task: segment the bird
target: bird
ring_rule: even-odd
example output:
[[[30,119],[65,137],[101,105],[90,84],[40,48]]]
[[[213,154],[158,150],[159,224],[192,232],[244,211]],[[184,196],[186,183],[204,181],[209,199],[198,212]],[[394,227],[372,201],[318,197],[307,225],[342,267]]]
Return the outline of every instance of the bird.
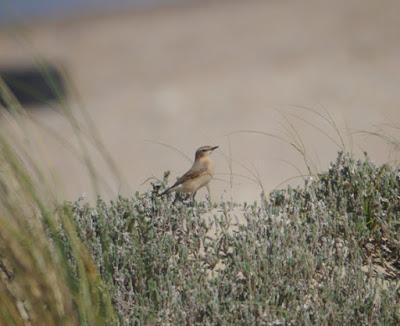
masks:
[[[190,195],[193,201],[198,190],[203,187],[207,187],[208,191],[210,194],[209,183],[213,177],[214,173],[214,168],[212,160],[210,158],[210,154],[220,146],[201,146],[196,150],[195,154],[195,158],[194,162],[192,166],[187,172],[177,179],[177,181],[171,186],[158,195],[162,196],[168,193],[173,190],[179,193],[182,193]]]

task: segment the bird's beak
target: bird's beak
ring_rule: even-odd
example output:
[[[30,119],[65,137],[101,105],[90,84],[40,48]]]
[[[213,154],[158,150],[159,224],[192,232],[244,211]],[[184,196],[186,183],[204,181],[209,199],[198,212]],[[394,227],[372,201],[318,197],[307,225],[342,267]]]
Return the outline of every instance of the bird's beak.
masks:
[[[212,152],[213,151],[219,147],[220,146],[213,146],[215,147],[211,147]]]

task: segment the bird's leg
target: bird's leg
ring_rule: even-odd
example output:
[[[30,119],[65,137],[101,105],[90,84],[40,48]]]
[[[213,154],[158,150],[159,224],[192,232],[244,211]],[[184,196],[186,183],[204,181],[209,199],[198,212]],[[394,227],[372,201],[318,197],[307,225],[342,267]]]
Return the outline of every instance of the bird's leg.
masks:
[[[209,184],[207,184],[206,187],[208,194],[208,200],[211,205],[211,192]]]
[[[181,201],[183,200],[182,197],[181,193],[178,191],[176,193],[175,191],[175,196],[174,200],[172,204],[175,205],[178,200]]]
[[[195,193],[194,191],[190,197],[191,199],[191,205],[194,206],[195,202],[195,197],[197,193],[197,191],[195,191]]]

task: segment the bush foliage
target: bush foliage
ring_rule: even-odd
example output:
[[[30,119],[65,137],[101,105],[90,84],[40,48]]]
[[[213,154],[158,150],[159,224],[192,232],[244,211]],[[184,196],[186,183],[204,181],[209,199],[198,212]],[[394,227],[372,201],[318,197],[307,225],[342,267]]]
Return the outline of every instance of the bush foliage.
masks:
[[[155,196],[159,185],[153,185],[153,191],[138,193],[132,198],[119,198],[108,204],[99,198],[94,208],[80,201],[71,204],[79,235],[88,248],[112,296],[113,303],[123,324],[201,325],[262,324],[276,325],[305,324],[400,324],[400,238],[400,170],[385,166],[376,166],[366,158],[358,161],[340,152],[338,157],[326,173],[307,179],[303,187],[275,191],[258,203],[238,205],[228,202],[218,204],[173,202],[173,195],[162,197]]]

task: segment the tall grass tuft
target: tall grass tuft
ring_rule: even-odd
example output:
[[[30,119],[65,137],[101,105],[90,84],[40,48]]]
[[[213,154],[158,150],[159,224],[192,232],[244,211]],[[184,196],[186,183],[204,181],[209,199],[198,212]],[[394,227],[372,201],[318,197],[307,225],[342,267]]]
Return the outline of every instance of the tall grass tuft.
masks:
[[[6,128],[0,131],[0,320],[3,325],[53,325],[57,324],[74,325],[112,325],[118,322],[107,289],[98,272],[92,258],[79,238],[71,209],[64,204],[58,202],[47,185],[47,175],[32,155],[30,135],[25,123],[26,115],[6,86],[0,78],[0,94],[6,102],[10,112],[2,111],[2,117],[8,119],[25,138],[24,144],[17,144]]]

